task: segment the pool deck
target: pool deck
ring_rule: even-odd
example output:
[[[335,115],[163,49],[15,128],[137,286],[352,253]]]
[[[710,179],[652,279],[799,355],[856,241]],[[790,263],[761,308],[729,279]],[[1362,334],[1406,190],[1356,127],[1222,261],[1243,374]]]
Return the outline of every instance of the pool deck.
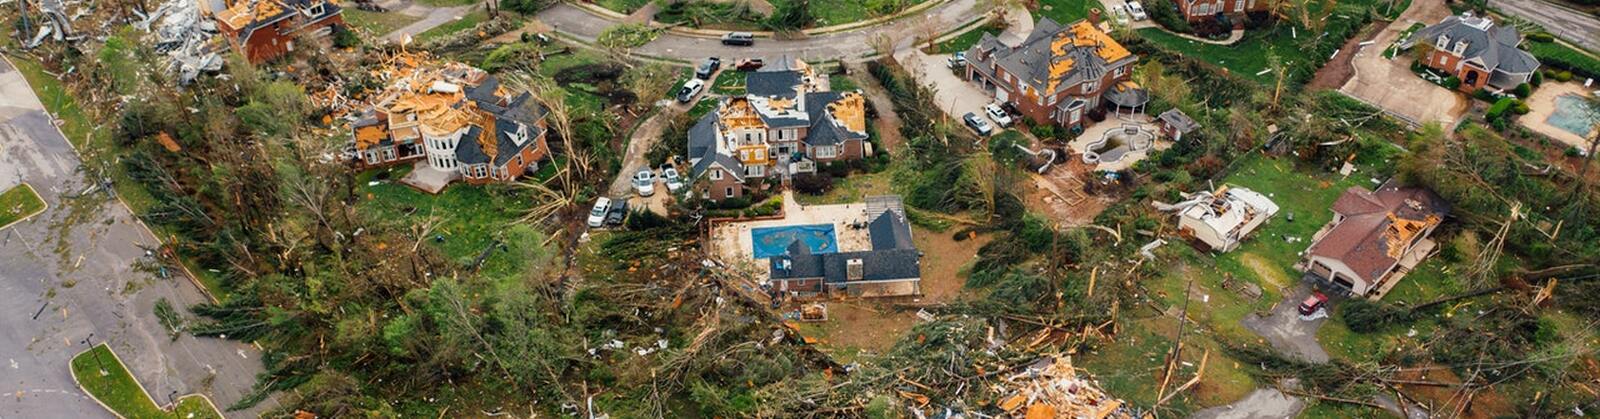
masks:
[[[768,267],[767,261],[753,259],[753,238],[750,230],[757,228],[799,225],[833,224],[839,252],[870,250],[870,239],[866,228],[855,229],[850,226],[852,222],[865,224],[869,220],[869,215],[864,213],[867,203],[802,206],[793,199],[792,192],[784,190],[784,215],[783,219],[719,223],[712,232],[712,241],[715,247],[714,254],[738,271],[751,275],[755,279],[766,279]]]
[[[1580,82],[1555,82],[1548,79],[1542,86],[1534,91],[1527,101],[1531,112],[1518,118],[1518,122],[1529,129],[1556,140],[1564,144],[1582,149],[1588,146],[1584,137],[1548,123],[1547,119],[1553,114],[1556,108],[1556,99],[1564,95],[1573,94],[1581,97],[1590,95],[1589,89],[1585,89]]]
[[[1112,162],[1100,162],[1095,164],[1094,170],[1111,171],[1117,171],[1131,167],[1139,161],[1147,157],[1152,150],[1163,150],[1171,146],[1171,142],[1157,133],[1153,118],[1148,115],[1139,113],[1137,114],[1117,116],[1107,114],[1107,119],[1086,128],[1084,132],[1068,144],[1075,155],[1071,158],[1080,158],[1090,143],[1099,142],[1108,131],[1121,129],[1123,124],[1129,124],[1136,125],[1155,134],[1152,147],[1141,150],[1130,150],[1122,154],[1119,160]]]

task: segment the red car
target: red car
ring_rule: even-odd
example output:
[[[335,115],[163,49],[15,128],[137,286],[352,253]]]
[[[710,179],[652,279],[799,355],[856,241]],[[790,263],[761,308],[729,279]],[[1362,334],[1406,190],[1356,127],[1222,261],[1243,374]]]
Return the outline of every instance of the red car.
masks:
[[[1314,291],[1312,295],[1308,296],[1301,304],[1298,309],[1300,314],[1308,316],[1323,308],[1327,303],[1329,299],[1327,296],[1319,291]]]
[[[754,58],[752,59],[744,59],[740,60],[736,63],[735,68],[740,71],[754,71],[764,67],[764,61],[759,58]]]

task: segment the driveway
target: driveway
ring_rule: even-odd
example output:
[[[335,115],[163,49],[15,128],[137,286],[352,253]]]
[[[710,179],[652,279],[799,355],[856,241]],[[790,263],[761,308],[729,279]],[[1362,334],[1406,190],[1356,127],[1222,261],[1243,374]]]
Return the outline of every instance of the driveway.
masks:
[[[666,32],[645,45],[632,50],[634,54],[693,62],[709,56],[718,56],[729,62],[737,58],[762,57],[772,61],[782,55],[814,62],[832,60],[863,61],[875,52],[872,40],[881,33],[897,41],[897,50],[908,47],[925,23],[948,31],[985,17],[978,0],[952,0],[922,12],[921,16],[901,18],[885,24],[792,40],[758,39],[753,46],[723,46],[718,39],[695,37]],[[538,20],[553,27],[557,32],[592,45],[603,31],[618,22],[585,11],[578,7],[563,3],[558,3],[538,13]]]
[[[948,54],[929,55],[915,49],[900,52],[896,57],[913,75],[916,80],[934,87],[937,105],[959,124],[961,117],[967,113],[973,113],[980,116],[984,115],[983,107],[993,101],[993,96],[973,83],[954,73],[947,65]],[[995,135],[1004,130],[991,121]]]
[[[1407,10],[1373,39],[1373,43],[1360,50],[1353,59],[1354,75],[1339,90],[1417,124],[1436,122],[1448,127],[1465,114],[1470,102],[1465,96],[1436,85],[1421,78],[1410,70],[1411,56],[1405,52],[1398,54],[1395,59],[1385,59],[1381,52],[1395,41],[1405,29],[1418,22],[1429,24],[1437,22],[1451,13],[1442,0],[1415,0]]]
[[[409,16],[422,18],[421,19],[394,31],[384,36],[385,40],[398,43],[408,36],[413,36],[460,18],[470,13],[476,5],[449,7],[442,8],[413,3],[409,6],[396,12],[388,13],[399,13]]]
[[[1487,5],[1504,13],[1523,18],[1540,25],[1556,36],[1573,42],[1591,51],[1600,51],[1600,18],[1589,14],[1549,2],[1540,0],[1490,0]]]
[[[1328,319],[1324,318],[1307,321],[1301,319],[1298,310],[1299,303],[1312,294],[1312,290],[1308,282],[1303,281],[1291,292],[1286,294],[1284,300],[1275,306],[1267,318],[1252,314],[1242,320],[1242,324],[1248,329],[1264,338],[1278,351],[1313,363],[1327,363],[1330,357],[1317,341],[1316,331]]]
[[[70,144],[63,138],[21,76],[8,62],[0,59],[0,190],[26,181],[37,190],[50,207],[38,216],[0,231],[0,308],[0,372],[0,418],[103,418],[112,416],[78,389],[68,370],[71,357],[89,347],[81,342],[92,334],[94,343],[109,343],[154,398],[165,404],[170,394],[205,393],[223,408],[243,398],[263,370],[259,354],[252,346],[232,341],[182,336],[173,341],[153,313],[155,302],[164,298],[179,308],[208,301],[190,281],[180,276],[164,280],[134,269],[133,264],[144,256],[142,246],[156,246],[156,238],[121,204],[97,193],[74,199],[88,184],[78,169],[81,163]],[[254,417],[277,403],[270,398],[251,410],[228,413],[236,417]]]

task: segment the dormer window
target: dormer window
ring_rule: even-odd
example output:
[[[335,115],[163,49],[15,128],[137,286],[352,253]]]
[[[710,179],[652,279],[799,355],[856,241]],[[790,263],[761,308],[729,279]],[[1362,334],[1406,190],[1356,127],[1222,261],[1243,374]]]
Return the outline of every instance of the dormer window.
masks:
[[[1448,50],[1449,43],[1449,39],[1447,35],[1441,34],[1437,40],[1436,47],[1441,50]]]
[[[1453,50],[1453,54],[1458,55],[1462,55],[1468,45],[1466,42],[1461,41],[1457,41]]]
[[[1088,94],[1094,92],[1098,87],[1098,81],[1088,81],[1083,84],[1083,93]]]

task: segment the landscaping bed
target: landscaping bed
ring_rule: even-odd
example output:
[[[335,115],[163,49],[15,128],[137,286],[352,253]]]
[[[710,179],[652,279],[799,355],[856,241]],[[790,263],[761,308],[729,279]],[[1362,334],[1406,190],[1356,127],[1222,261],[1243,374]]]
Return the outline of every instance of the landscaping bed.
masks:
[[[215,406],[203,396],[191,395],[177,399],[174,405],[166,407],[158,406],[147,392],[130,373],[119,358],[104,344],[100,344],[75,356],[71,361],[71,371],[76,382],[98,402],[115,414],[129,419],[153,419],[170,418],[179,419],[224,418]]]
[[[28,183],[12,187],[0,194],[0,228],[4,228],[41,212],[46,208],[46,204]]]

